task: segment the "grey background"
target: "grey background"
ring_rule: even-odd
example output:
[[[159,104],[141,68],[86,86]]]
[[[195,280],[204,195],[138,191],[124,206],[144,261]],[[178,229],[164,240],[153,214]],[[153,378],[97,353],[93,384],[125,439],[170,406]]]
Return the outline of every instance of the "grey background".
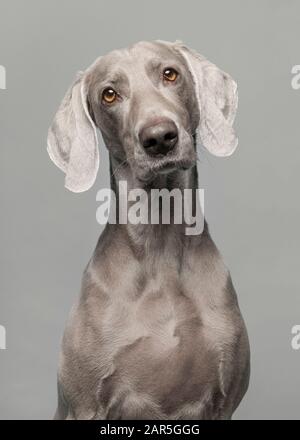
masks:
[[[300,63],[299,47],[300,35],[300,2],[295,0],[207,1],[164,2],[160,0],[142,1],[30,1],[0,0],[0,63],[7,68],[7,91],[0,90],[0,204],[1,208],[0,323],[7,329],[7,350],[0,350],[0,419],[52,418],[56,404],[56,368],[60,340],[69,309],[79,291],[81,274],[92,252],[101,229],[95,220],[97,190],[108,185],[108,156],[102,144],[100,172],[95,186],[89,192],[77,195],[64,190],[62,173],[51,163],[46,152],[46,135],[48,126],[59,103],[76,72],[86,67],[99,55],[144,39],[181,40],[205,55],[235,78],[239,86],[239,110],[236,125],[240,142],[239,148],[231,158],[218,159],[201,152],[200,185],[206,192],[206,214],[213,237],[231,271],[250,338],[252,350],[252,371],[250,388],[236,414],[235,419],[272,418],[300,418],[300,352],[291,350],[291,326],[300,323],[299,236],[299,166],[300,162],[299,129],[300,92],[291,88],[291,67]]]

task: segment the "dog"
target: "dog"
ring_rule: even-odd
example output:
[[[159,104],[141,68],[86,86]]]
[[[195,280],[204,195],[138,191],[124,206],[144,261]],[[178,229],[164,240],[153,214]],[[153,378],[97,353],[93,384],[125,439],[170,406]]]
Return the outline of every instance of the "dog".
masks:
[[[248,388],[250,365],[248,337],[231,278],[209,233],[206,221],[201,235],[186,235],[184,224],[117,224],[108,223],[100,237],[93,255],[84,272],[80,297],[71,312],[64,334],[58,372],[58,404],[55,419],[178,419],[230,419]],[[196,142],[197,135],[203,147],[216,156],[230,156],[238,145],[233,125],[237,107],[237,85],[231,77],[195,51],[178,42],[155,41],[138,43],[126,49],[114,51],[98,59],[86,70],[78,75],[61,103],[48,132],[48,152],[52,160],[65,174],[65,187],[74,192],[86,191],[94,184],[99,166],[98,129],[109,152],[111,185],[119,199],[118,183],[125,180],[129,189],[141,188],[148,192],[151,188],[169,189],[196,189],[198,185]]]

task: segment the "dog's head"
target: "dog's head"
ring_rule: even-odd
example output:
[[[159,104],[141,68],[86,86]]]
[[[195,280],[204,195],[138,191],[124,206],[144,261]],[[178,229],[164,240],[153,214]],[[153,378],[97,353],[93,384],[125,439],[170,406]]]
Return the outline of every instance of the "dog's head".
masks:
[[[237,147],[237,139],[232,127],[237,109],[237,87],[232,78],[200,55],[177,42],[171,43],[158,41],[153,43],[141,42],[127,49],[114,51],[98,59],[84,72],[79,74],[64,98],[57,112],[48,134],[48,152],[55,164],[66,173],[65,185],[70,191],[81,192],[90,188],[94,183],[99,165],[99,155],[96,128],[100,129],[105,143],[114,158],[121,163],[126,162],[137,179],[147,181],[157,174],[169,172],[177,168],[186,169],[195,164],[196,156],[193,139],[197,129],[202,145],[216,156],[229,156]]]

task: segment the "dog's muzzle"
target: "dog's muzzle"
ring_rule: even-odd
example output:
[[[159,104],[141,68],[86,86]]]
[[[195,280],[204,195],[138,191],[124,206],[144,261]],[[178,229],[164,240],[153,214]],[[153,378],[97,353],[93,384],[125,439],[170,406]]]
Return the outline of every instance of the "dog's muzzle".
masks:
[[[145,151],[148,156],[155,157],[162,157],[166,155],[174,149],[177,143],[178,139],[178,131],[176,126],[174,122],[170,120],[166,120],[153,124],[144,126],[140,131],[139,136],[139,140],[141,145]]]

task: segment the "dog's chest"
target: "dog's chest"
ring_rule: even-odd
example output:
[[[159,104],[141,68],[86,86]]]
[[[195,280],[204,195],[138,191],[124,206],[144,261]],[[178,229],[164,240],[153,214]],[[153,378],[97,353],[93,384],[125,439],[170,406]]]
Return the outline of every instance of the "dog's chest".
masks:
[[[122,396],[122,406],[133,411],[132,417],[138,416],[135,412],[146,406],[149,417],[158,418],[157,412],[180,417],[180,411],[185,411],[186,402],[194,407],[188,411],[201,413],[203,406],[217,395],[222,395],[224,385],[221,371],[226,360],[222,347],[226,346],[228,363],[230,356],[230,339],[233,339],[231,323],[224,319],[221,311],[205,303],[205,295],[201,296],[201,291],[196,297],[187,290],[183,289],[178,281],[171,278],[162,279],[151,281],[138,297],[134,297],[130,300],[121,298],[112,301],[107,308],[102,325],[103,352],[108,374],[101,384],[101,393],[110,401],[117,396]]]

